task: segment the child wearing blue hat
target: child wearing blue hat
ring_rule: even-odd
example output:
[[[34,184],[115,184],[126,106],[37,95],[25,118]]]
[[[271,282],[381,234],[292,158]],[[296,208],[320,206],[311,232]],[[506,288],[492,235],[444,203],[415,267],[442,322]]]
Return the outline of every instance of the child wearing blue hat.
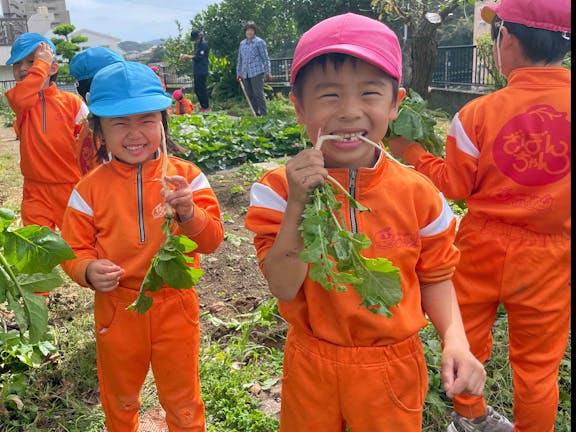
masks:
[[[154,299],[152,307],[142,316],[126,309],[136,298],[152,258],[165,240],[161,229],[168,205],[174,210],[177,234],[186,235],[199,246],[193,253],[195,267],[199,266],[200,255],[214,252],[224,238],[218,201],[205,175],[193,163],[173,157],[166,157],[160,149],[162,141],[168,134],[166,110],[171,104],[154,72],[147,66],[133,62],[118,62],[102,69],[94,76],[88,99],[93,121],[93,134],[112,155],[111,160],[97,167],[81,180],[73,191],[65,214],[62,236],[74,250],[76,258],[62,264],[65,270],[78,284],[95,290],[94,306],[98,373],[102,406],[106,417],[106,429],[111,432],[138,431],[139,395],[150,366],[154,373],[160,401],[166,412],[166,421],[170,431],[205,431],[204,405],[200,396],[198,363],[199,349],[199,305],[196,291],[176,289],[166,286],[152,293]],[[166,195],[162,193],[163,166],[166,171],[165,181],[174,189]]]
[[[70,73],[77,81],[76,87],[77,91],[85,102],[94,75],[102,68],[111,64],[125,61],[123,57],[118,53],[106,47],[97,46],[88,48],[77,53],[71,60],[69,64],[69,69]],[[89,171],[101,161],[97,161],[97,150],[93,144],[94,140],[90,129],[88,125],[88,121],[83,121],[78,135],[79,143],[78,162],[83,174]],[[104,155],[106,159],[108,155]]]
[[[89,112],[87,108],[79,96],[58,89],[54,81],[58,71],[58,65],[54,58],[56,49],[52,42],[38,33],[23,33],[14,43],[7,64],[12,66],[16,85],[5,94],[11,108],[16,114],[14,128],[20,140],[21,170],[24,180],[21,214],[24,225],[36,224],[54,229],[61,226],[64,212],[68,199],[74,186],[81,177],[81,171],[77,161],[79,125]]]
[[[69,69],[70,73],[77,81],[77,90],[84,100],[86,100],[86,95],[89,91],[92,79],[97,72],[104,67],[114,63],[126,61],[118,52],[105,47],[97,46],[88,48],[77,53],[71,60],[69,64]]]

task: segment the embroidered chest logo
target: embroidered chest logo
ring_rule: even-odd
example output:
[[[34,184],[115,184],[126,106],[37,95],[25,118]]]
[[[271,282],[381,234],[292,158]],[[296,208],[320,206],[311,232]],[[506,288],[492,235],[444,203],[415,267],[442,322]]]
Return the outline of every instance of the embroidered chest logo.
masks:
[[[539,105],[531,107],[528,111],[513,118],[504,126],[496,138],[493,147],[493,156],[496,164],[502,173],[518,183],[527,186],[537,186],[549,184],[558,181],[570,173],[571,167],[571,128],[566,113],[561,113],[548,105]]]
[[[155,219],[164,217],[164,216],[166,213],[166,209],[164,205],[163,204],[159,204],[153,209],[152,214],[153,218]]]
[[[380,249],[397,248],[414,248],[418,246],[419,234],[407,232],[405,233],[399,233],[392,231],[392,229],[388,227],[381,230],[376,233],[374,241],[375,246]]]

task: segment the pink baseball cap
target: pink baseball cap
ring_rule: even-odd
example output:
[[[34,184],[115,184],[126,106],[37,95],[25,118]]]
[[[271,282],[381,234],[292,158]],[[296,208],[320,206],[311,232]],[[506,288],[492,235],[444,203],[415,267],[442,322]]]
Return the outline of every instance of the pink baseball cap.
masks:
[[[380,21],[364,16],[351,13],[347,13],[326,19],[315,25],[302,35],[295,50],[291,67],[290,83],[293,84],[300,69],[314,58],[327,53],[344,53],[363,60],[381,69],[400,82],[402,74],[402,54],[398,39],[395,33]]]
[[[548,30],[550,31],[571,33],[571,7],[570,0],[501,0],[500,3],[483,7],[481,11],[482,19],[488,23],[492,23],[496,15],[505,22],[521,24],[530,27]]]

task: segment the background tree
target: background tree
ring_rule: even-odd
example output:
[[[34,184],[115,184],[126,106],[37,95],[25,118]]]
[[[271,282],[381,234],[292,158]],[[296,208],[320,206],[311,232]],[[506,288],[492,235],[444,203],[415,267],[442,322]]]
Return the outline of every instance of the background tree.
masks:
[[[299,35],[303,33],[319,22],[329,17],[349,12],[368,16],[373,18],[377,18],[377,13],[371,4],[371,0],[336,0],[328,1],[306,0],[285,0],[287,7],[291,8]]]
[[[74,36],[69,36],[75,31],[75,26],[71,24],[61,24],[52,30],[54,34],[62,37],[58,38],[58,37],[51,38],[51,40],[55,45],[58,55],[62,56],[68,64],[71,59],[81,48],[79,44],[88,41],[88,38],[80,35]]]
[[[464,3],[461,7],[448,14],[448,16],[444,22],[438,29],[438,46],[444,46],[472,45],[474,43],[473,39],[474,19],[474,5],[469,3]]]
[[[393,23],[395,28],[400,29],[400,39],[403,57],[403,86],[414,90],[425,97],[428,91],[436,58],[438,44],[437,39],[439,28],[447,19],[451,13],[464,4],[465,0],[439,0],[432,1],[420,0],[373,0],[372,5],[378,12],[381,20]],[[466,0],[469,3],[473,4],[474,0]]]

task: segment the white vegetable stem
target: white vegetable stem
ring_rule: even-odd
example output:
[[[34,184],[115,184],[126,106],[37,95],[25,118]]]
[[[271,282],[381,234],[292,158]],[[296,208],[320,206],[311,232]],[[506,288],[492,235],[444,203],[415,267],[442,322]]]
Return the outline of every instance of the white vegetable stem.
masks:
[[[164,196],[167,197],[170,192],[170,189],[165,179],[167,174],[168,158],[168,154],[167,150],[165,133],[163,124],[160,121],[161,135],[161,139],[162,151],[164,156],[163,160],[161,181],[163,186],[164,192]],[[172,207],[166,202],[166,211],[168,216],[171,217],[173,213]]]

